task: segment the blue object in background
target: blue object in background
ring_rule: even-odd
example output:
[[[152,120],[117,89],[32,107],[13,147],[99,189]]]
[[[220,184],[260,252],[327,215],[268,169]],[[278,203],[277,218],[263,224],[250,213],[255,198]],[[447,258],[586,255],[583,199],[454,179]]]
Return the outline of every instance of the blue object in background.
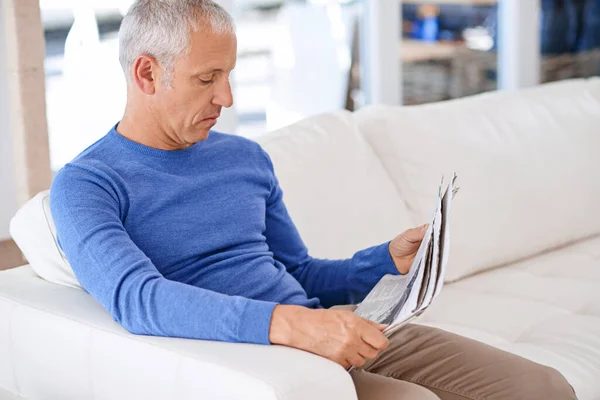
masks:
[[[416,39],[429,42],[433,42],[438,39],[439,27],[439,23],[437,17],[427,17],[419,19],[414,25],[413,28],[413,38]]]
[[[495,6],[474,6],[452,5],[439,5],[440,14],[432,21],[426,22],[419,18],[418,10],[420,6],[413,4],[402,4],[402,13],[403,19],[413,23],[413,28],[410,33],[411,38],[423,40],[432,38],[435,31],[438,40],[454,40],[462,38],[462,31],[467,28],[481,25],[488,15],[491,9],[495,8]]]
[[[600,0],[541,0],[541,50],[543,55],[553,55],[588,51],[600,47]],[[403,19],[413,22],[413,27],[410,37],[421,40],[431,40],[435,31],[438,40],[446,40],[452,38],[460,38],[464,29],[476,26],[484,26],[488,31],[494,42],[492,50],[497,50],[498,29],[503,28],[498,26],[497,19],[497,6],[473,6],[443,5],[439,6],[440,13],[435,24],[426,27],[424,21],[418,18],[418,6],[411,4],[402,4]]]
[[[443,41],[454,41],[458,40],[462,38],[461,35],[449,30],[440,30],[439,34],[438,35],[438,40]]]
[[[567,10],[567,15],[569,19],[569,28],[567,36],[569,41],[569,52],[573,53],[576,52],[580,41],[583,29],[583,14],[586,0],[567,0],[566,6]]]
[[[600,0],[587,0],[584,5],[582,13],[581,32],[578,42],[576,44],[576,51],[580,52],[584,51],[588,51],[596,48],[600,48]]]
[[[572,44],[572,29],[573,19],[570,15],[566,0],[542,0],[541,21],[541,48],[542,54],[555,54],[568,53],[573,49]]]
[[[542,0],[541,21],[541,42],[542,54],[561,54],[587,51],[600,47],[600,0]]]

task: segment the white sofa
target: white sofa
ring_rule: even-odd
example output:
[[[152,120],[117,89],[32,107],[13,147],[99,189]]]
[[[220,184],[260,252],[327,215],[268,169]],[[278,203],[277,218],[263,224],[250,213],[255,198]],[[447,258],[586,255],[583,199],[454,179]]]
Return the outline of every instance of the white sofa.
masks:
[[[349,257],[354,251],[389,239],[409,227],[425,222],[433,210],[433,195],[441,174],[457,170],[461,189],[453,204],[451,252],[446,286],[432,307],[417,322],[463,334],[557,369],[571,382],[581,400],[600,399],[600,154],[600,80],[576,80],[510,93],[494,93],[452,102],[407,108],[373,107],[354,113],[341,112],[315,117],[267,135],[260,140],[273,159],[288,208],[314,257]],[[285,347],[236,344],[131,335],[114,322],[95,300],[76,286],[48,230],[47,193],[42,193],[25,206],[14,219],[10,230],[32,264],[0,273],[0,398],[73,399],[357,399],[352,382],[344,368],[315,355]]]

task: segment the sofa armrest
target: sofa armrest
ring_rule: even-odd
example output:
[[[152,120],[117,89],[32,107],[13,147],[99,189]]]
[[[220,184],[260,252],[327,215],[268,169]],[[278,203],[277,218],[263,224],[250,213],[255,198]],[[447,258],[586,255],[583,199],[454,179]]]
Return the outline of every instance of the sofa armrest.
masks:
[[[189,399],[208,398],[231,399],[357,399],[350,375],[340,366],[328,360],[306,352],[282,346],[267,346],[133,335],[123,330],[93,298],[83,291],[46,282],[35,275],[28,265],[0,273],[0,321],[8,321],[0,327],[0,354],[9,354],[0,358],[0,388],[27,398],[59,397],[84,399],[93,398],[163,399],[168,398]]]

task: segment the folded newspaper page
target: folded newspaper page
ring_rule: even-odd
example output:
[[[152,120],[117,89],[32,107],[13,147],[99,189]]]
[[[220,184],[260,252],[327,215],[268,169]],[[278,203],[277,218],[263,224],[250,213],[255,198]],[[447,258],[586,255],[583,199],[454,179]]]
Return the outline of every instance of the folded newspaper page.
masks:
[[[459,188],[455,186],[456,174],[453,174],[451,181],[442,195],[443,180],[440,185],[436,201],[436,207],[431,221],[416,255],[409,272],[405,275],[385,275],[375,286],[355,311],[357,315],[375,322],[389,325],[383,332],[387,336],[400,327],[424,311],[440,293],[443,283],[448,257],[450,239],[449,228],[449,216],[452,204],[452,200]]]

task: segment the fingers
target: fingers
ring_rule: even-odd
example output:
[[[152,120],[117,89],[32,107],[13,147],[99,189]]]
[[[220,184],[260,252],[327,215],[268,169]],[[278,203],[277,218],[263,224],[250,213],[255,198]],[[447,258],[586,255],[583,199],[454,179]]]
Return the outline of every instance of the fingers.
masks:
[[[356,367],[362,367],[366,364],[367,360],[374,360],[379,355],[379,351],[364,342],[359,348],[357,352],[351,355],[347,356],[346,361],[347,363]]]
[[[388,347],[389,341],[380,330],[371,324],[366,324],[365,328],[361,334],[361,336],[364,342],[372,347],[377,350],[383,350]]]
[[[368,320],[365,319],[365,321],[376,328],[380,331],[382,331],[390,325],[388,324],[381,324]]]
[[[379,355],[380,351],[364,341],[356,347],[356,353],[350,356],[347,356],[346,360],[350,363],[356,367],[363,367],[367,360],[374,360]]]
[[[361,367],[365,365],[366,360],[375,359],[380,351],[388,346],[388,341],[381,331],[387,327],[387,325],[380,324],[364,319],[349,311],[330,310],[325,310],[321,313],[323,317],[332,317],[334,323],[326,325],[331,333],[328,340],[324,340],[316,343],[316,346],[308,347],[308,351],[321,355],[341,365],[346,368],[351,365],[357,367]]]
[[[365,365],[366,361],[363,357],[358,354],[355,354],[347,357],[346,361],[347,363],[354,366],[359,368]]]
[[[379,351],[368,344],[364,343],[358,347],[357,351],[360,356],[366,359],[372,360],[376,358],[380,352]]]

